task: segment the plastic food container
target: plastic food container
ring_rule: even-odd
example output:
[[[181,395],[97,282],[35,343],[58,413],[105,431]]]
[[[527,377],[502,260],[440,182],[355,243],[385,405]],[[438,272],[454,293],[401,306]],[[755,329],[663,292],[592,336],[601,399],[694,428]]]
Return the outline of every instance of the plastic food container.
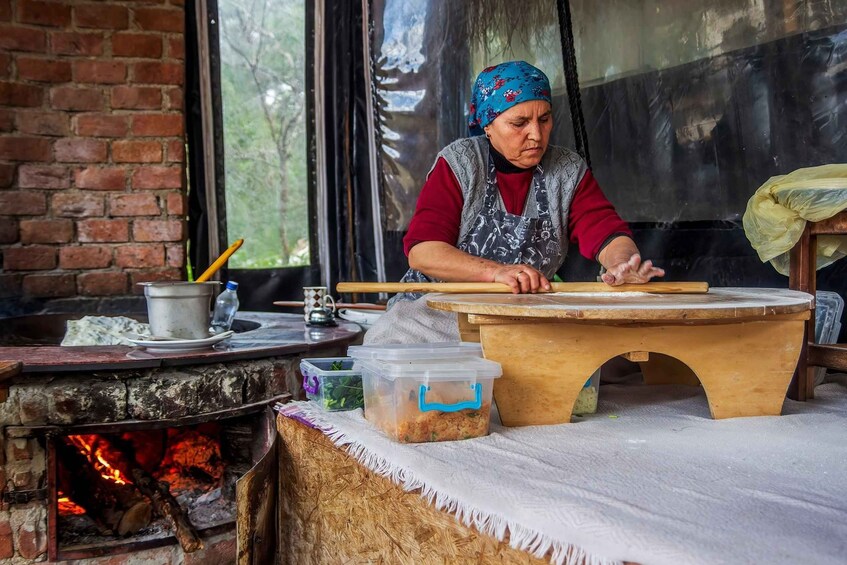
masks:
[[[837,342],[841,327],[841,320],[844,308],[844,299],[837,293],[829,291],[817,291],[815,303],[815,342],[819,344],[833,344]],[[826,367],[816,367],[815,372],[814,384],[816,386],[822,383],[826,374]]]
[[[348,357],[318,358],[300,360],[300,369],[303,376],[303,386],[308,399],[317,403],[324,409],[328,411],[338,411],[351,410],[363,407],[363,397],[362,374],[360,370],[354,369],[354,360]]]
[[[397,441],[407,443],[460,440],[488,435],[493,385],[493,380],[502,374],[499,363],[480,358],[481,350],[478,344],[417,344],[413,345],[355,346],[348,348],[348,353],[356,358],[355,368],[361,370],[364,387],[365,417]]]
[[[591,414],[596,413],[599,393],[600,370],[598,368],[586,382],[579,394],[574,404],[572,414],[576,415]]]

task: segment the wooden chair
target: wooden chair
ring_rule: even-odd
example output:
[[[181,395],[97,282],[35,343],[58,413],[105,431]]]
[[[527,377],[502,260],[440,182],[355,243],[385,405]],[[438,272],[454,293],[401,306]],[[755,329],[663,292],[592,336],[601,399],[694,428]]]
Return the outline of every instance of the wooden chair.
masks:
[[[847,235],[847,210],[828,219],[817,222],[808,222],[801,238],[791,251],[789,288],[801,291],[814,295],[816,291],[816,261],[817,235]],[[821,345],[815,343],[815,310],[812,314],[806,325],[806,338],[801,354],[796,375],[789,390],[789,398],[803,401],[814,398],[814,367],[830,368],[847,372],[847,344]]]

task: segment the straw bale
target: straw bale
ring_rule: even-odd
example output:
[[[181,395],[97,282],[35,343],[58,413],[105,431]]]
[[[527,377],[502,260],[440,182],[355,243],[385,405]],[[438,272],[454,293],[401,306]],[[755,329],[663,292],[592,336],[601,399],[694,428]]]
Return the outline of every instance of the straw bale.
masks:
[[[282,563],[290,565],[376,563],[397,565],[443,564],[542,565],[550,562],[512,548],[507,544],[462,524],[451,514],[437,510],[420,497],[419,491],[407,492],[389,480],[370,471],[335,446],[322,433],[294,420],[279,416],[278,425],[282,441],[280,447],[280,550]]]

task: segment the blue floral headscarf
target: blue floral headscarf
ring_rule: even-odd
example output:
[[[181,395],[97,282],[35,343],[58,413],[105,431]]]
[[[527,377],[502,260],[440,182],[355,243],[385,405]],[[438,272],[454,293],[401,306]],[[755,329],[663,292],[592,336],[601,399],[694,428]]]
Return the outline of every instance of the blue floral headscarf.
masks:
[[[547,77],[541,70],[523,61],[510,61],[484,69],[477,78],[474,85],[469,112],[469,128],[472,136],[483,135],[485,127],[503,112],[520,103],[532,100],[543,100],[552,104],[550,83]]]

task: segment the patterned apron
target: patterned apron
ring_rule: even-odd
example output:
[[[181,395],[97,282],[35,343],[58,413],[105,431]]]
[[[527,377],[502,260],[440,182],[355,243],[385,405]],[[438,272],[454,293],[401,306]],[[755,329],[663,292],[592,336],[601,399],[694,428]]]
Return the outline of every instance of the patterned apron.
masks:
[[[538,270],[550,280],[560,266],[561,252],[562,247],[557,235],[554,231],[549,209],[548,194],[542,166],[537,164],[533,175],[532,184],[523,213],[531,213],[531,204],[534,198],[537,214],[535,218],[507,213],[498,188],[495,168],[490,154],[487,165],[488,170],[482,210],[476,218],[472,227],[457,247],[468,254],[506,264],[527,264]],[[400,282],[440,282],[416,270],[410,268]],[[389,300],[389,309],[397,300],[417,300],[424,293],[402,293]]]

